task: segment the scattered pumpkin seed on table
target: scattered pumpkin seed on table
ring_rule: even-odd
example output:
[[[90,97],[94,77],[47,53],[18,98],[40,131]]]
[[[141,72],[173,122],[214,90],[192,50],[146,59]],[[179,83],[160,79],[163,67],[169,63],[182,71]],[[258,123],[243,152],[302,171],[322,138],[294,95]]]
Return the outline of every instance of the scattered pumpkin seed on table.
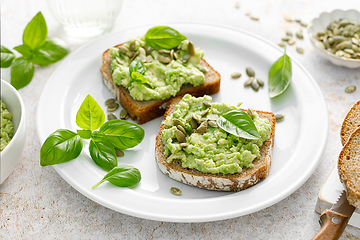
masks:
[[[119,104],[114,102],[114,103],[109,104],[107,108],[107,110],[111,112],[117,110],[119,106]]]
[[[244,83],[245,88],[246,86],[250,86],[254,80],[254,77],[251,77],[246,81]]]
[[[182,193],[182,192],[179,188],[173,187],[170,188],[171,193],[177,196],[181,195]]]
[[[237,72],[235,72],[231,74],[231,77],[235,79],[240,78],[241,77],[241,73]]]
[[[247,75],[250,77],[254,77],[255,75],[255,73],[253,69],[248,67],[247,66],[246,71]]]
[[[275,116],[276,122],[283,121],[285,116],[284,114],[275,114]]]
[[[304,49],[300,47],[296,47],[296,50],[297,52],[302,54],[303,52],[304,54]]]
[[[113,120],[118,118],[112,113],[108,113],[107,118],[108,116],[108,120]]]
[[[355,91],[356,90],[356,86],[348,86],[345,90],[346,93],[351,93]]]
[[[114,103],[115,103],[116,100],[113,98],[106,100],[105,103],[107,105]]]
[[[116,156],[121,156],[119,157],[124,156],[124,152],[122,150],[115,148]]]
[[[120,112],[120,119],[125,119],[128,114],[128,111],[126,109],[122,109]]]

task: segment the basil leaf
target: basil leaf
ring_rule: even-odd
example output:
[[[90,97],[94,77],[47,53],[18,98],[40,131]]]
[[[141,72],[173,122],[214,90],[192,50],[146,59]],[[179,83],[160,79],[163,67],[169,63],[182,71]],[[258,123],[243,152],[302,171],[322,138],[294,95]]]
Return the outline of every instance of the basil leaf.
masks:
[[[40,166],[52,165],[67,162],[78,157],[82,150],[83,146],[81,138],[75,133],[69,130],[63,129],[58,129],[47,138],[43,144],[40,150]]]
[[[34,74],[34,64],[27,59],[23,57],[22,57],[15,59],[15,60],[12,65],[11,70],[11,84],[17,89],[23,88],[24,87],[29,84]]]
[[[23,44],[28,46],[32,49],[34,50],[40,47],[45,43],[47,36],[47,27],[46,22],[41,12],[38,12],[33,18],[27,25],[24,30],[23,35]]]
[[[176,30],[166,26],[157,26],[148,30],[146,34],[145,35],[145,42],[150,46],[155,49],[171,49],[179,45],[183,40],[187,39],[188,38],[181,34],[177,31]]]
[[[29,46],[25,45],[21,45],[14,47],[15,50],[22,54],[25,58],[30,59],[32,58],[32,50]]]
[[[147,83],[148,79],[146,78],[141,74],[137,72],[132,72],[131,75],[132,80],[137,81],[143,83]]]
[[[117,158],[115,150],[111,143],[108,141],[100,142],[96,142],[92,140],[90,140],[89,150],[91,157],[98,166],[107,171],[109,171],[115,167],[117,166]]]
[[[92,131],[99,128],[105,121],[105,116],[104,112],[97,102],[95,101],[91,95],[87,95],[80,107],[77,113],[76,118],[76,122],[79,127],[85,130],[89,130]]]
[[[106,135],[103,133],[98,131],[94,131],[92,134],[91,139],[96,142],[106,141],[108,140]]]
[[[125,165],[121,165],[114,168],[108,173],[105,175],[103,179],[92,187],[92,189],[96,188],[98,186],[102,183],[106,181],[108,181],[113,184],[119,187],[128,187],[132,186],[136,184],[141,181],[141,176],[140,172],[137,168],[130,166]]]
[[[77,134],[83,139],[90,139],[92,134],[93,133],[89,130],[77,130]]]
[[[135,72],[142,74],[140,75],[145,75],[145,72],[146,70],[141,59],[142,58],[135,58],[131,63],[129,66],[129,69],[130,77],[134,71]]]
[[[286,47],[285,45],[284,55],[277,60],[277,61],[273,63],[269,70],[268,76],[268,80],[269,92],[270,98],[273,98],[282,94],[288,87],[289,86],[292,75],[292,64],[291,59],[290,57],[286,55]]]
[[[108,121],[103,124],[99,130],[101,132],[105,134],[110,142],[117,148],[122,150],[133,147],[137,145],[141,142],[144,137],[145,132],[139,125],[124,120],[117,119]]]
[[[260,138],[260,134],[259,134],[255,125],[251,117],[245,112],[241,110],[233,110],[224,114],[217,119],[217,123],[219,127],[225,131],[234,135],[240,137],[248,139],[256,139]]]
[[[46,66],[56,62],[60,60],[67,55],[70,51],[69,47],[68,46],[65,42],[60,39],[54,38],[47,38],[46,42],[36,51],[35,50],[34,56],[32,60],[33,63],[36,64],[43,66]]]
[[[15,57],[15,56],[10,50],[5,47],[1,45],[1,68],[6,68],[10,66],[11,66],[12,63]]]

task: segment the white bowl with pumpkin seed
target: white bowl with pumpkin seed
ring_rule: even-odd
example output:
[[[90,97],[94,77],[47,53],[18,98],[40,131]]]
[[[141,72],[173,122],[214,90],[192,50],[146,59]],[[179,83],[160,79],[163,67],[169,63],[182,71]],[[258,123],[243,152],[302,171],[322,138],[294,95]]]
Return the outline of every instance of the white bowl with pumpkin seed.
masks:
[[[321,13],[319,17],[313,19],[308,26],[308,31],[310,39],[317,53],[324,58],[332,62],[333,64],[350,68],[360,68],[360,12],[353,10],[349,10],[345,11],[337,9],[329,13],[327,12]]]

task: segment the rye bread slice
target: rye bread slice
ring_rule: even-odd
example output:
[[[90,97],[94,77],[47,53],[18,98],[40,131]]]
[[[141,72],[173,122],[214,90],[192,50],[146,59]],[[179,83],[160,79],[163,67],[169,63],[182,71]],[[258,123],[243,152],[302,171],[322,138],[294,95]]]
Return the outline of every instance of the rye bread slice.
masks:
[[[342,144],[344,145],[351,135],[355,130],[356,129],[360,127],[360,100],[354,104],[347,114],[342,124],[341,130],[340,132]]]
[[[170,98],[163,100],[158,100],[140,101],[136,100],[131,97],[129,91],[125,87],[114,84],[110,68],[112,58],[108,49],[103,53],[102,60],[102,64],[100,70],[102,74],[102,80],[106,86],[114,96],[120,103],[128,112],[132,120],[137,120],[137,124],[142,124],[154,119],[158,117],[163,115],[166,109],[166,105]],[[196,87],[190,84],[183,85],[180,90],[177,96],[182,96],[188,93],[194,96],[199,97],[205,95],[210,95],[216,93],[220,90],[220,82],[221,78],[219,73],[212,68],[204,59],[201,59],[200,64],[201,66],[206,67],[208,71],[205,75],[205,83],[200,85]],[[121,44],[114,47],[118,47],[123,44]]]
[[[159,169],[165,174],[171,178],[180,182],[190,185],[211,190],[228,191],[239,191],[255,185],[259,180],[268,176],[270,169],[272,153],[272,149],[274,144],[275,124],[276,121],[273,113],[270,112],[256,111],[260,117],[268,119],[271,125],[271,131],[269,139],[265,141],[260,150],[261,157],[253,161],[254,167],[252,168],[244,168],[241,173],[231,174],[217,174],[203,173],[195,169],[191,169],[183,168],[180,160],[173,160],[171,164],[168,163],[164,154],[164,146],[162,142],[162,136],[161,134],[162,130],[166,128],[163,123],[161,125],[156,140],[156,158]],[[181,97],[177,97],[170,100],[165,113],[164,119],[175,111],[175,107],[182,98]]]
[[[360,208],[360,127],[358,127],[350,136],[345,145],[341,151],[339,155],[338,162],[338,171],[340,180],[343,184],[346,190],[347,198],[350,204],[356,207],[356,208]]]

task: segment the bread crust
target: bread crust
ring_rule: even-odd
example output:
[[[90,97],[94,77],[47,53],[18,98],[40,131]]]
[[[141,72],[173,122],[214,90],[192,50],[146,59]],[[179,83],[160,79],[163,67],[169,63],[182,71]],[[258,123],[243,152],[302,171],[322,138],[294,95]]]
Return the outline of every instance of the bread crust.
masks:
[[[342,145],[345,145],[346,141],[347,141],[354,130],[360,127],[360,100],[356,102],[349,111],[343,121],[340,133]]]
[[[116,85],[113,80],[110,68],[111,60],[112,60],[109,49],[103,53],[102,60],[102,64],[100,70],[102,74],[102,79],[107,88],[109,89],[112,94],[128,112],[132,120],[137,120],[138,124],[142,124],[163,115],[166,109],[166,104],[171,98],[163,100],[159,100],[139,101],[132,98],[129,92],[125,87]],[[205,75],[205,83],[195,87],[190,84],[183,85],[180,90],[177,96],[182,96],[188,93],[194,96],[199,97],[206,94],[211,95],[218,92],[220,89],[220,82],[221,78],[219,73],[212,68],[204,59],[200,59],[200,65],[207,68],[208,72]],[[114,47],[119,47],[125,43],[122,43]]]
[[[164,154],[164,146],[161,133],[166,127],[162,122],[156,140],[156,160],[159,168],[163,173],[177,181],[190,185],[211,190],[228,191],[239,191],[255,185],[260,180],[268,176],[270,169],[271,163],[272,149],[274,144],[275,126],[276,121],[273,113],[270,112],[256,111],[260,117],[268,119],[271,125],[271,130],[269,139],[265,141],[263,145],[260,149],[260,153],[261,157],[253,161],[254,167],[252,168],[244,168],[241,173],[231,174],[218,174],[204,173],[194,169],[182,168],[180,160],[174,160],[169,164],[166,160],[167,158]],[[170,100],[164,116],[164,121],[167,116],[173,113],[177,104],[181,100],[181,96]]]
[[[346,190],[347,198],[350,204],[356,207],[356,208],[360,208],[360,126],[352,133],[339,155],[338,162],[338,172],[340,180],[343,184]]]

